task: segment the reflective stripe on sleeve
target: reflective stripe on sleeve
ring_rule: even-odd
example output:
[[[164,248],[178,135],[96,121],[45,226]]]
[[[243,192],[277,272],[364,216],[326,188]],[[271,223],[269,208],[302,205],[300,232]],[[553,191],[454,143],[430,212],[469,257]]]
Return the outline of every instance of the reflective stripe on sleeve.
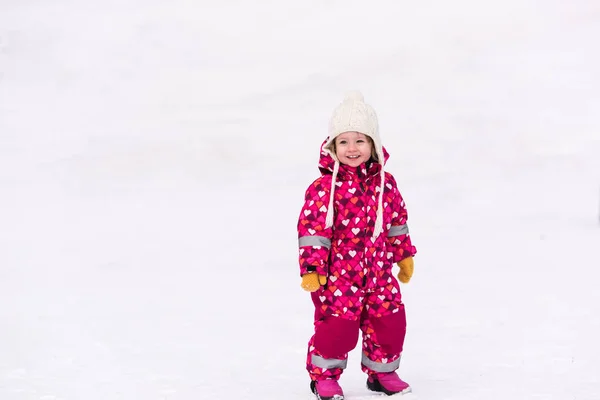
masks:
[[[403,224],[405,225],[396,226],[392,226],[389,231],[387,236],[390,237],[398,236],[409,233],[409,229],[407,224]]]
[[[338,368],[345,369],[347,365],[347,359],[342,360],[338,359],[327,359],[312,353],[311,358],[311,363],[315,366],[319,368],[327,369],[331,369]]]
[[[364,366],[371,370],[375,372],[382,373],[392,372],[399,368],[400,364],[400,357],[396,360],[389,363],[385,363],[377,362],[371,360],[367,357],[365,353],[362,353],[362,357],[361,362]]]
[[[310,246],[320,246],[328,248],[332,247],[331,246],[331,240],[325,237],[321,236],[303,236],[298,239],[299,247]]]

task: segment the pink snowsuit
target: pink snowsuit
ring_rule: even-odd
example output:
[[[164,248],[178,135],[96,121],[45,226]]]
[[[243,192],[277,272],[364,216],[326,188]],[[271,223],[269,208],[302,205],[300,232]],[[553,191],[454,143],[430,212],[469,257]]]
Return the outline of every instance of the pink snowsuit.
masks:
[[[334,193],[335,207],[333,227],[326,228],[326,215],[330,194],[334,161],[332,157],[321,149],[319,168],[322,174],[306,189],[305,202],[300,214],[298,226],[300,275],[314,271],[327,277],[327,284],[312,294],[315,311],[314,320],[315,332],[308,344],[307,369],[312,380],[338,379],[346,366],[348,353],[358,344],[359,330],[363,332],[361,369],[368,374],[395,371],[399,366],[406,329],[406,318],[398,281],[391,270],[395,263],[416,254],[408,232],[405,204],[392,175],[386,172],[383,200],[383,231],[377,238],[373,238],[381,179],[381,165],[376,162],[365,163],[355,168],[342,164],[339,169]],[[384,148],[385,162],[390,157]]]

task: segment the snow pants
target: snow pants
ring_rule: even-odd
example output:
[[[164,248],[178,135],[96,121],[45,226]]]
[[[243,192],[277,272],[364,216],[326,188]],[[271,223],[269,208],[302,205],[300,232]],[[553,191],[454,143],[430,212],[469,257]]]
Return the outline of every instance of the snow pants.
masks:
[[[315,331],[308,344],[307,369],[312,380],[338,379],[347,365],[348,353],[356,347],[359,337],[359,332],[362,332],[362,349],[361,366],[363,371],[369,374],[395,371],[399,367],[406,331],[406,316],[398,285],[394,278],[393,283],[369,292],[355,287],[337,288],[332,292],[326,287],[312,294],[312,299],[315,306],[314,325]]]

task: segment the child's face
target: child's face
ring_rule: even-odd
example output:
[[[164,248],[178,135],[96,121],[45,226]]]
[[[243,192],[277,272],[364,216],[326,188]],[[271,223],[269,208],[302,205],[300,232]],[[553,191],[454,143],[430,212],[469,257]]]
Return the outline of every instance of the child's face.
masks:
[[[335,153],[340,163],[355,167],[356,167],[368,161],[371,157],[373,145],[372,144],[372,140],[367,136],[361,133],[355,132],[346,132],[337,136],[335,140]]]

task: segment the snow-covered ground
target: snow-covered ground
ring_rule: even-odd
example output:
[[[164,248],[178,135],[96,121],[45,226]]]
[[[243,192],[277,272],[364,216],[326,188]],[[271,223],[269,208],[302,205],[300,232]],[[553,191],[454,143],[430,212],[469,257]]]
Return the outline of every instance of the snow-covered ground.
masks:
[[[409,326],[401,373],[420,400],[545,399],[597,400],[600,392],[600,291],[600,76],[600,5],[592,1],[357,1],[141,1],[3,0],[0,4],[0,400],[66,400],[311,399],[304,364],[307,341],[312,331],[312,303],[298,285],[296,222],[305,188],[317,175],[318,148],[326,133],[329,114],[348,89],[360,89],[379,114],[383,141],[392,155],[387,169],[395,174],[408,204],[412,237],[419,250],[414,279],[403,287]],[[341,381],[349,400],[368,398],[356,350]]]

